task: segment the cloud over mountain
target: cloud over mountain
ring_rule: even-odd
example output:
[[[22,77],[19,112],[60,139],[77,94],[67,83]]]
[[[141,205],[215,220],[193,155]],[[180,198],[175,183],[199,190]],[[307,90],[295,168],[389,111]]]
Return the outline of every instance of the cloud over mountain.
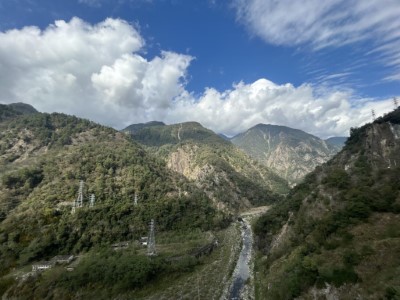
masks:
[[[231,89],[221,92],[209,86],[201,95],[195,95],[186,89],[186,76],[193,57],[188,55],[165,51],[150,59],[144,56],[145,41],[136,28],[130,24],[120,19],[108,19],[95,25],[89,24],[78,18],[74,18],[68,22],[58,21],[43,30],[36,27],[28,27],[0,32],[0,92],[2,96],[1,102],[15,102],[22,101],[33,105],[40,111],[59,111],[92,119],[98,122],[120,128],[128,124],[156,120],[172,123],[191,120],[197,121],[218,132],[234,134],[244,130],[258,123],[280,124],[301,129],[317,135],[344,135],[351,126],[357,126],[370,119],[370,110],[372,106],[379,114],[392,109],[391,99],[376,102],[371,99],[355,99],[351,92],[321,88],[306,84],[296,87],[291,84],[278,85],[264,78],[251,83],[242,83],[234,84]]]

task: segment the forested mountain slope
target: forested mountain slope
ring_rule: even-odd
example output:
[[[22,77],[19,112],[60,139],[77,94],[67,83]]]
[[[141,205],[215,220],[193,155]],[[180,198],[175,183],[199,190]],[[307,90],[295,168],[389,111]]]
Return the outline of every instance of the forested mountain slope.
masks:
[[[144,145],[157,156],[164,159],[170,169],[182,174],[187,178],[192,181],[208,195],[220,209],[238,210],[255,205],[260,205],[275,202],[281,198],[277,195],[287,193],[288,187],[286,182],[269,169],[259,164],[229,142],[194,121],[180,124],[155,126],[147,127],[135,132],[133,139]]]
[[[312,299],[329,296],[338,299],[398,299],[400,295],[400,121],[400,107],[391,113],[359,128],[353,128],[344,148],[331,160],[307,176],[304,182],[293,189],[286,200],[278,204],[257,222],[255,228],[260,254],[258,267],[259,299]]]
[[[69,274],[53,272],[55,282],[51,277],[25,282],[34,285],[26,289],[14,289],[13,293],[24,293],[16,297],[33,298],[33,293],[43,289],[55,298],[55,285],[62,295],[69,295],[66,290],[73,288],[74,294],[88,285],[96,286],[100,291],[115,283],[104,278],[112,268],[121,268],[117,277],[123,286],[120,291],[110,290],[113,297],[122,291],[140,287],[155,276],[155,270],[159,268],[168,273],[171,263],[167,264],[162,259],[152,262],[134,253],[121,258],[122,265],[112,258],[114,254],[107,252],[113,242],[134,241],[147,234],[149,221],[155,219],[157,232],[219,229],[227,224],[226,216],[214,208],[207,195],[182,176],[166,168],[165,163],[152,157],[137,144],[124,134],[110,128],[104,127],[89,121],[61,114],[38,114],[23,116],[18,115],[0,123],[0,277],[35,261],[46,260],[56,255],[106,252],[109,259],[100,265],[87,261],[86,267],[96,274],[89,278],[78,272]],[[85,182],[83,193],[84,205],[73,214],[71,204],[76,199],[80,179]],[[89,207],[89,194],[94,194],[96,198],[94,207]],[[9,277],[0,278],[0,293],[4,292],[3,288]],[[127,263],[138,270],[134,272],[124,267]],[[135,193],[138,197],[138,204],[134,203]]]
[[[20,115],[31,114],[37,113],[38,111],[30,105],[23,103],[13,103],[8,105],[4,104],[0,104],[0,122]]]

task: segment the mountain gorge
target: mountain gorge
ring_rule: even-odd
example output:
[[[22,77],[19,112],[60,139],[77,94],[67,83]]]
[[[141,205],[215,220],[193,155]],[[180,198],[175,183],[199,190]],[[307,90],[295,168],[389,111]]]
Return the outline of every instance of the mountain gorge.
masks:
[[[400,240],[400,107],[393,112],[359,128],[353,128],[343,150],[327,163],[306,176],[304,182],[293,189],[285,201],[281,202],[259,219],[255,227],[260,254],[258,267],[259,277],[259,299],[266,299],[320,299],[398,299],[400,295],[399,266]]]
[[[258,125],[231,139],[224,138],[196,122],[167,125],[161,122],[134,124],[120,131],[83,119],[58,113],[48,114],[37,112],[32,106],[18,105],[0,105],[0,289],[0,293],[11,299],[158,299],[158,295],[170,295],[159,298],[175,299],[183,281],[188,295],[194,298],[193,280],[201,274],[205,277],[204,294],[220,298],[231,274],[241,246],[243,223],[235,223],[241,213],[255,207],[267,212],[254,223],[256,251],[255,261],[255,299],[397,299],[400,295],[400,230],[400,108],[360,128],[353,128],[341,151],[342,138],[325,141],[301,131],[281,126]],[[30,272],[34,262],[48,261],[57,256],[71,254],[78,257],[69,273],[62,265],[41,273]],[[148,234],[150,220],[156,221],[157,257],[147,257],[145,248],[138,242]],[[73,209],[80,180],[84,181],[83,206]],[[286,180],[275,173],[284,171],[293,186],[290,190]],[[128,244],[124,250],[115,250],[114,245]],[[89,195],[95,195],[94,205],[89,204]]]
[[[339,147],[337,148],[342,149],[344,146],[348,138],[349,137],[331,137],[327,139],[326,138],[325,142],[334,146]]]
[[[333,145],[322,140],[317,137],[304,132],[300,130],[282,126],[259,124],[242,133],[235,136],[230,141],[265,166],[271,169],[280,176],[288,181],[291,186],[300,183],[305,175],[312,171],[317,166],[322,164],[327,161],[336,153],[340,150],[340,147]]]
[[[220,209],[236,210],[274,202],[280,199],[279,194],[284,194],[288,192],[288,187],[285,181],[273,172],[254,161],[236,147],[213,132],[194,122],[155,126],[151,122],[151,126],[145,127],[132,134],[133,139],[143,145],[156,156],[163,158],[170,169],[183,175],[188,179],[192,181],[207,194]]]

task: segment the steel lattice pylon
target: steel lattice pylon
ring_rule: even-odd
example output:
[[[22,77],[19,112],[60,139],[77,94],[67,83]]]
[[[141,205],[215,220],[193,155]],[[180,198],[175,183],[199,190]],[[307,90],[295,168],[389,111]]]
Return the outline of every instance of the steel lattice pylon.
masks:
[[[77,208],[79,208],[83,207],[83,189],[84,183],[81,179],[79,187],[78,196],[76,200],[72,202],[72,214],[74,214]]]
[[[81,179],[78,193],[78,197],[76,201],[76,207],[79,208],[83,207],[83,191],[84,183]]]
[[[147,255],[149,256],[153,256],[157,254],[156,252],[155,241],[155,235],[154,231],[155,227],[154,219],[152,219],[150,223],[150,227],[148,239],[147,248]]]
[[[91,194],[89,198],[89,207],[94,207],[95,201],[95,195],[93,194]]]

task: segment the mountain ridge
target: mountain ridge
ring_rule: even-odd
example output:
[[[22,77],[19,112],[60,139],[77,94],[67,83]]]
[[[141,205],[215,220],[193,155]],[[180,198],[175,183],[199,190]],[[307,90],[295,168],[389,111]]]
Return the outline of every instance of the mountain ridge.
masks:
[[[211,197],[222,207],[229,205],[228,200],[232,198],[237,208],[243,198],[246,207],[256,204],[266,203],[274,198],[274,193],[283,194],[287,192],[287,184],[275,174],[252,160],[245,154],[234,146],[231,142],[224,139],[210,130],[205,128],[199,122],[186,122],[169,125],[144,128],[132,135],[133,139],[145,146],[155,155],[164,159],[168,167],[182,174],[187,178],[194,181],[198,186],[202,186]],[[228,185],[232,188],[227,189]],[[226,199],[221,201],[218,199]]]
[[[22,266],[34,260],[45,259],[52,255],[92,251],[93,247],[101,245],[105,246],[124,240],[135,240],[147,232],[149,222],[152,217],[157,220],[157,227],[159,231],[196,228],[205,230],[222,226],[228,216],[212,207],[211,203],[206,194],[180,175],[166,168],[165,163],[151,156],[140,146],[124,134],[113,129],[82,119],[62,114],[38,114],[19,116],[12,119],[0,122],[0,233],[0,262],[2,275],[14,266]],[[71,214],[72,202],[77,196],[77,187],[80,180],[85,180],[85,207]],[[86,198],[90,194],[96,194],[96,205],[90,209]],[[139,200],[137,206],[134,201],[136,194]]]
[[[0,122],[9,119],[22,115],[33,114],[38,112],[34,107],[28,104],[20,102],[16,103],[6,104],[0,104]]]
[[[336,146],[340,148],[338,149],[342,149],[344,146],[348,138],[349,137],[339,136],[334,136],[336,137],[331,137],[327,139],[325,139],[325,143],[326,142],[334,146]]]
[[[322,297],[334,296],[339,299],[367,298],[376,299],[395,299],[400,296],[400,280],[398,274],[400,243],[400,107],[394,111],[374,121],[359,128],[353,128],[344,148],[330,160],[306,176],[305,180],[291,191],[287,199],[279,203],[258,220],[255,229],[260,255],[268,255],[259,261],[260,298],[282,299]],[[274,282],[268,287],[266,282]]]
[[[252,157],[273,170],[292,185],[299,183],[307,173],[311,172],[315,167],[325,162],[338,151],[337,147],[332,146],[319,138],[301,130],[279,125],[262,124],[258,124],[244,132],[237,135],[229,140],[236,145]]]

